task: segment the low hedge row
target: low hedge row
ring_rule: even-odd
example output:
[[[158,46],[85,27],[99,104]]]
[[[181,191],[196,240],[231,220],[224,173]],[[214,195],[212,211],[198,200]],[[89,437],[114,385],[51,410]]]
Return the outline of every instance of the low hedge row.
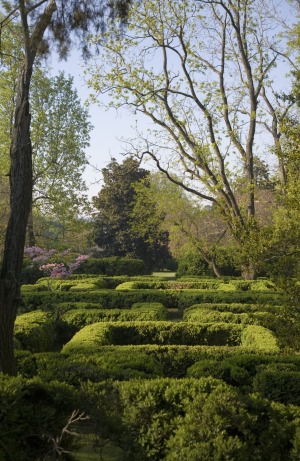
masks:
[[[96,353],[80,354],[38,353],[31,353],[27,351],[17,351],[18,372],[26,378],[39,377],[47,382],[57,379],[77,387],[84,382],[97,382],[108,379],[125,380],[136,378],[172,377],[176,378],[191,377],[198,378],[210,376],[235,386],[244,391],[249,392],[258,391],[264,396],[280,402],[300,405],[300,380],[296,380],[300,371],[300,356],[284,356],[272,353],[258,353],[254,350],[248,351],[240,347],[204,346],[168,346],[144,345],[142,346],[99,346]],[[291,376],[291,384],[284,384]],[[281,378],[273,378],[277,373]]]
[[[146,274],[147,273],[145,264],[142,260],[133,258],[125,257],[107,257],[105,258],[90,258],[83,262],[80,266],[76,271],[76,273],[81,274],[92,274],[115,275],[126,275],[130,276]]]
[[[24,292],[22,295],[22,306],[23,311],[28,311],[53,305],[64,302],[79,302],[98,303],[102,304],[104,308],[129,308],[133,304],[137,302],[157,302],[161,303],[166,307],[177,307],[182,310],[199,303],[235,303],[252,304],[259,303],[276,305],[280,303],[280,296],[271,292],[226,292],[202,290],[197,290],[193,291],[189,290],[184,291],[166,290],[130,290],[126,291],[118,290],[107,290],[103,289],[98,291],[76,292],[66,292],[62,291],[46,292]]]
[[[263,311],[264,312],[273,312],[276,310],[277,306],[258,303],[259,304],[237,303],[217,303],[214,302],[210,303],[200,303],[192,305],[184,310],[183,317],[187,318],[195,312],[210,310],[216,312],[223,312],[237,314],[249,313],[250,314]]]
[[[225,281],[221,279],[211,279],[192,281],[181,280],[179,279],[175,281],[171,280],[158,280],[154,278],[139,278],[133,277],[129,280],[123,281],[117,287],[117,289],[125,290],[134,289],[168,289],[177,290],[188,289],[228,291],[274,291],[275,288],[273,283],[268,280],[254,280],[250,281],[240,280],[233,280]]]
[[[100,346],[113,344],[118,345],[161,344],[171,344],[229,346],[235,346],[240,345],[244,347],[255,348],[259,350],[263,350],[278,351],[276,339],[270,331],[265,328],[254,325],[247,326],[243,325],[220,323],[204,323],[144,322],[116,322],[114,323],[96,323],[87,326],[80,330],[63,348],[63,353],[77,353],[96,352]]]
[[[46,351],[53,350],[57,339],[56,330],[56,324],[51,315],[43,311],[38,310],[33,312],[29,312],[18,316],[15,322],[15,331],[16,347],[29,350],[33,352]]]
[[[74,332],[79,330],[85,326],[91,324],[98,322],[133,321],[163,321],[167,319],[167,310],[161,303],[144,303],[142,304],[134,304],[131,309],[72,309],[62,314],[61,321],[74,328]]]
[[[241,336],[242,329],[240,325],[220,324],[196,324],[165,322],[117,322],[115,323],[96,323],[85,327],[78,332],[64,347],[62,352],[67,353],[77,353],[96,352],[99,346],[116,344],[117,345],[162,344],[211,345],[239,345]]]
[[[255,324],[265,326],[268,322],[270,314],[266,312],[239,313],[225,312],[216,311],[208,309],[186,309],[183,314],[183,320],[190,322],[206,322],[204,323],[217,322],[233,323],[242,324]]]

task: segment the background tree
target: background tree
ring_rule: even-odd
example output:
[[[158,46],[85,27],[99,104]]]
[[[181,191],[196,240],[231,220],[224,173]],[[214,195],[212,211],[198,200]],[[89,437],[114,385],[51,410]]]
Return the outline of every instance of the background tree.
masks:
[[[42,70],[35,72],[33,81],[31,105],[32,109],[32,125],[31,130],[33,161],[33,185],[32,216],[43,216],[43,221],[55,222],[66,231],[75,219],[78,224],[78,216],[89,210],[88,198],[85,194],[87,187],[82,177],[87,161],[85,150],[89,143],[89,133],[91,129],[88,112],[83,106],[73,85],[72,77],[67,77],[62,73],[50,80]],[[29,246],[35,245],[35,238],[32,218],[29,222],[29,233],[28,238]],[[39,233],[45,236],[45,231],[39,226]]]
[[[129,256],[142,259],[145,263],[148,270],[153,270],[154,267],[160,266],[169,258],[168,245],[168,240],[166,232],[157,232],[157,223],[148,227],[143,233],[137,233],[133,225],[135,218],[133,211],[137,194],[135,188],[142,180],[145,187],[149,187],[147,180],[150,172],[140,167],[140,163],[136,160],[132,158],[128,158],[120,165],[114,158],[107,167],[102,170],[104,184],[97,197],[94,197],[93,204],[98,211],[95,223],[95,241],[99,248],[99,252],[104,256]],[[151,202],[145,200],[142,213],[154,212]]]
[[[23,255],[26,233],[26,227],[32,199],[32,154],[30,132],[30,91],[32,75],[37,58],[41,53],[50,52],[51,46],[55,42],[61,56],[66,56],[75,35],[78,39],[86,52],[87,48],[83,40],[93,27],[99,30],[103,28],[106,20],[105,11],[119,12],[122,18],[126,15],[130,1],[118,0],[109,3],[95,0],[84,1],[70,0],[43,0],[28,2],[24,0],[12,1],[1,1],[2,15],[0,25],[1,33],[0,54],[4,53],[2,45],[5,36],[11,33],[11,24],[16,24],[20,31],[21,41],[23,45],[22,56],[18,66],[19,72],[18,82],[16,87],[10,156],[10,213],[6,233],[0,279],[0,371],[10,374],[16,374],[13,341],[13,328],[20,297],[20,285]]]
[[[154,125],[150,135],[132,144],[129,150],[152,158],[157,168],[172,181],[197,197],[200,203],[204,201],[211,204],[228,227],[240,250],[242,271],[245,278],[253,278],[262,252],[255,250],[259,247],[260,229],[256,214],[255,156],[261,160],[265,152],[271,153],[267,143],[274,143],[274,150],[284,176],[280,154],[280,134],[277,124],[277,110],[286,113],[291,107],[290,101],[279,101],[272,87],[272,72],[285,53],[283,39],[279,37],[280,28],[274,17],[283,2],[247,1],[181,0],[175,3],[170,0],[158,2],[145,1],[136,5],[129,19],[129,32],[118,40],[108,40],[103,44],[104,50],[101,65],[92,67],[89,84],[96,92],[110,94],[112,106],[119,108],[124,106],[151,119]],[[242,169],[244,177],[243,189],[235,194],[236,174],[237,165]],[[268,137],[264,147],[261,142],[264,133]],[[94,41],[99,44],[99,38],[95,37]]]

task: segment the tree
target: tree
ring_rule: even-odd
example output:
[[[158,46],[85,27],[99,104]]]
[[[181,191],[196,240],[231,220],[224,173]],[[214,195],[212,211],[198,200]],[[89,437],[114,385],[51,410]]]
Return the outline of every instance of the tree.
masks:
[[[52,79],[47,78],[43,71],[37,71],[34,76],[31,102],[32,112],[32,124],[31,131],[33,162],[33,193],[32,208],[36,213],[59,223],[70,223],[85,211],[89,209],[87,198],[84,194],[86,186],[82,176],[87,161],[84,149],[89,145],[89,134],[91,127],[87,110],[83,107],[73,86],[73,77],[67,77],[62,73]],[[28,238],[30,247],[36,244],[33,227]],[[33,224],[33,220],[29,220],[29,224]]]
[[[148,227],[141,232],[137,232],[137,228],[134,224],[136,217],[133,212],[137,195],[136,189],[141,181],[149,190],[149,183],[147,180],[150,172],[140,167],[140,163],[136,160],[131,158],[126,158],[122,164],[118,164],[114,158],[107,167],[102,170],[104,184],[97,197],[94,197],[93,203],[98,212],[95,222],[95,241],[98,246],[103,256],[129,256],[142,259],[145,263],[148,270],[153,270],[153,267],[159,265],[169,257],[168,246],[168,239],[166,233],[157,231],[157,223],[153,224],[148,222]],[[139,218],[144,215],[155,211],[144,195],[144,206],[139,208]]]
[[[256,187],[255,156],[260,159],[265,150],[261,146],[261,137],[266,134],[265,148],[270,154],[269,143],[273,143],[283,178],[285,173],[280,154],[280,133],[278,125],[278,113],[288,112],[293,104],[276,97],[276,91],[272,86],[272,72],[285,53],[283,40],[276,34],[280,32],[279,22],[275,21],[276,7],[267,1],[187,0],[154,2],[147,0],[136,5],[129,17],[129,32],[118,40],[107,40],[103,45],[104,49],[101,64],[90,69],[90,85],[98,93],[110,94],[110,105],[116,108],[126,107],[147,117],[154,125],[150,135],[131,143],[128,149],[131,154],[150,157],[156,166],[168,179],[196,197],[200,203],[207,202],[216,210],[240,248],[239,252],[243,259],[241,266],[245,278],[253,278],[261,255],[260,236],[260,226],[256,216]],[[242,169],[244,178],[243,189],[235,190],[237,167]]]
[[[30,112],[30,90],[33,70],[39,55],[50,51],[52,44],[56,43],[61,56],[66,56],[72,42],[72,38],[76,36],[82,45],[84,51],[88,51],[84,41],[86,36],[94,26],[97,29],[103,28],[106,20],[105,11],[118,12],[124,18],[127,12],[130,1],[118,0],[109,3],[95,0],[84,1],[72,0],[47,0],[31,1],[20,0],[16,1],[2,1],[1,36],[0,51],[3,56],[2,41],[6,34],[10,34],[10,24],[17,24],[23,44],[22,58],[19,64],[19,74],[16,92],[10,153],[10,213],[6,233],[0,280],[0,370],[9,374],[16,374],[13,341],[13,328],[20,297],[20,283],[27,222],[32,200],[32,152],[30,132],[31,117]]]

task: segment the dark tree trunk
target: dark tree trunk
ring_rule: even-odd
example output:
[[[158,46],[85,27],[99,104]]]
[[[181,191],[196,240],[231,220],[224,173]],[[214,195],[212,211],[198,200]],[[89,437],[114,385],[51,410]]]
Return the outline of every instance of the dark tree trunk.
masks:
[[[10,213],[6,233],[3,259],[0,277],[0,371],[6,374],[16,375],[16,366],[13,343],[14,339],[14,324],[20,300],[20,294],[21,276],[27,223],[32,201],[32,159],[30,131],[29,91],[35,58],[44,33],[50,23],[52,16],[56,9],[55,0],[50,0],[43,13],[38,20],[30,38],[30,28],[28,24],[27,13],[24,1],[20,1],[19,5],[23,31],[24,45],[24,59],[20,69],[16,98],[14,118],[14,126],[12,132],[12,140],[10,152]]]
[[[28,216],[27,229],[27,245],[30,247],[35,246],[36,242],[36,238],[35,237],[33,220],[32,205]]]
[[[10,178],[10,214],[6,232],[4,252],[0,281],[0,320],[1,324],[0,333],[0,371],[9,374],[16,374],[16,369],[13,348],[13,333],[14,323],[20,299],[20,284],[28,215],[30,210],[32,197],[32,162],[30,132],[29,90],[32,68],[26,57],[21,69],[18,86],[18,95],[16,103],[15,118],[10,155],[11,159]]]

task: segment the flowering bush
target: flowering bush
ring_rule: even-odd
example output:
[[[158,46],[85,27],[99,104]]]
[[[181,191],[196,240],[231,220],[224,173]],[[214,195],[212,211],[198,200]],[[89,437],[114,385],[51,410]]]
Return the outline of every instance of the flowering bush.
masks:
[[[74,273],[77,268],[85,261],[89,258],[89,255],[80,255],[76,257],[75,261],[65,265],[64,261],[59,263],[55,262],[48,262],[55,254],[57,260],[59,257],[63,258],[70,252],[67,250],[64,251],[59,255],[55,249],[45,250],[37,246],[32,246],[34,247],[29,247],[24,250],[25,255],[31,259],[33,265],[38,264],[40,270],[44,272],[45,275],[49,275],[51,277],[56,277],[65,278],[69,276]]]

